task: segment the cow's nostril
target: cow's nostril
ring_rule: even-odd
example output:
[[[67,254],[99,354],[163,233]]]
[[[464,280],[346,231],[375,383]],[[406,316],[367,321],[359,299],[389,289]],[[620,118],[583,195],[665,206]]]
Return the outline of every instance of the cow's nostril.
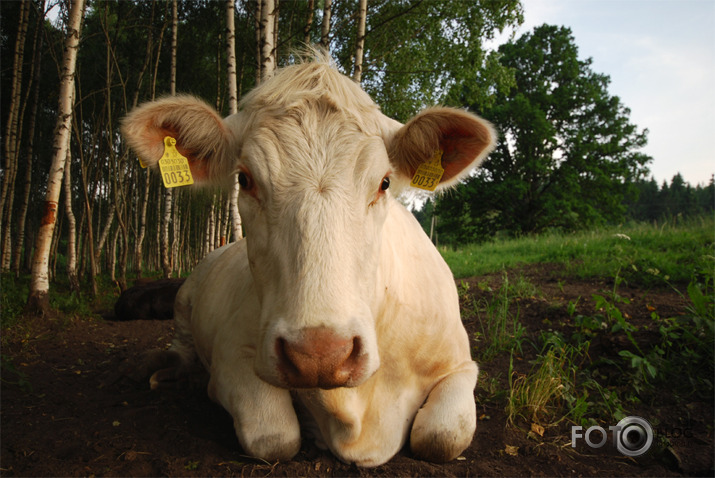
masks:
[[[348,386],[362,375],[366,358],[363,353],[362,340],[359,336],[348,338],[342,338],[329,329],[323,328],[310,328],[301,332],[299,340],[290,341],[282,337],[277,338],[275,344],[275,350],[278,361],[278,369],[283,379],[290,388],[332,388]]]

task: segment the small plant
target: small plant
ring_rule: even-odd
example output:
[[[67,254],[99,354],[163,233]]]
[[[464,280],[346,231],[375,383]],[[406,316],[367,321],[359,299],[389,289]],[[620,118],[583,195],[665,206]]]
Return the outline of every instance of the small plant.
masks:
[[[481,325],[482,332],[475,337],[478,341],[485,338],[488,342],[487,347],[481,351],[480,360],[489,360],[501,352],[516,349],[522,353],[522,344],[527,329],[519,322],[519,314],[518,307],[514,316],[510,311],[510,306],[513,302],[511,297],[508,275],[504,273],[502,286],[494,295],[490,302],[482,301],[474,306]]]
[[[564,384],[562,371],[563,362],[551,349],[536,362],[538,367],[532,375],[519,374],[513,370],[513,355],[510,361],[509,376],[509,383],[510,393],[506,409],[508,423],[514,425],[517,416],[546,427],[558,423],[564,416],[556,417],[557,411],[562,409]]]

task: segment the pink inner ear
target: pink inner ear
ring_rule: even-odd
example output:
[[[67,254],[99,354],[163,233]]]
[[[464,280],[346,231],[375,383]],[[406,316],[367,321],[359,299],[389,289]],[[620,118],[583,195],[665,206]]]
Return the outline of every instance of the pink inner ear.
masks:
[[[443,131],[440,146],[444,152],[442,159],[442,166],[445,171],[443,176],[441,182],[445,182],[460,175],[464,170],[469,168],[474,161],[490,144],[490,134],[486,127],[478,123],[469,124],[472,128],[464,128],[454,127],[447,131]]]

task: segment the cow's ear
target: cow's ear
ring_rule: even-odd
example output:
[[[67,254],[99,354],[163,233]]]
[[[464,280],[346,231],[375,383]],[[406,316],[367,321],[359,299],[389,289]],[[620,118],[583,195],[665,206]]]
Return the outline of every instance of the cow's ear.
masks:
[[[390,161],[399,173],[406,179],[411,179],[419,167],[432,159],[436,151],[442,151],[441,165],[444,170],[439,186],[441,188],[454,184],[482,162],[489,152],[494,149],[496,138],[495,131],[490,123],[466,111],[443,107],[434,107],[422,111],[387,139],[386,144]]]
[[[196,183],[220,180],[232,171],[232,165],[226,152],[231,143],[231,135],[223,120],[215,110],[199,99],[189,96],[177,96],[165,98],[138,106],[122,120],[121,131],[128,144],[137,154],[143,163],[150,167],[156,167],[164,152],[164,139],[167,135],[176,139],[176,150],[188,159],[192,174]]]

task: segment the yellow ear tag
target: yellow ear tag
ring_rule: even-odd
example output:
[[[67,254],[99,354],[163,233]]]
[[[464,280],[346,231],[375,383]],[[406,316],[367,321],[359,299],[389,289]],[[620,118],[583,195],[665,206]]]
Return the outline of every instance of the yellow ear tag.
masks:
[[[164,138],[164,152],[162,157],[159,161],[159,165],[162,179],[165,187],[170,188],[180,186],[190,185],[194,183],[193,179],[187,158],[181,155],[175,147],[176,141],[174,138],[168,136]]]
[[[147,167],[147,166],[139,156],[138,158],[140,166],[142,169],[146,169]]]
[[[429,191],[434,191],[439,183],[444,173],[444,170],[441,165],[441,159],[443,154],[443,150],[436,150],[430,160],[420,165],[417,169],[410,183],[410,186]]]

